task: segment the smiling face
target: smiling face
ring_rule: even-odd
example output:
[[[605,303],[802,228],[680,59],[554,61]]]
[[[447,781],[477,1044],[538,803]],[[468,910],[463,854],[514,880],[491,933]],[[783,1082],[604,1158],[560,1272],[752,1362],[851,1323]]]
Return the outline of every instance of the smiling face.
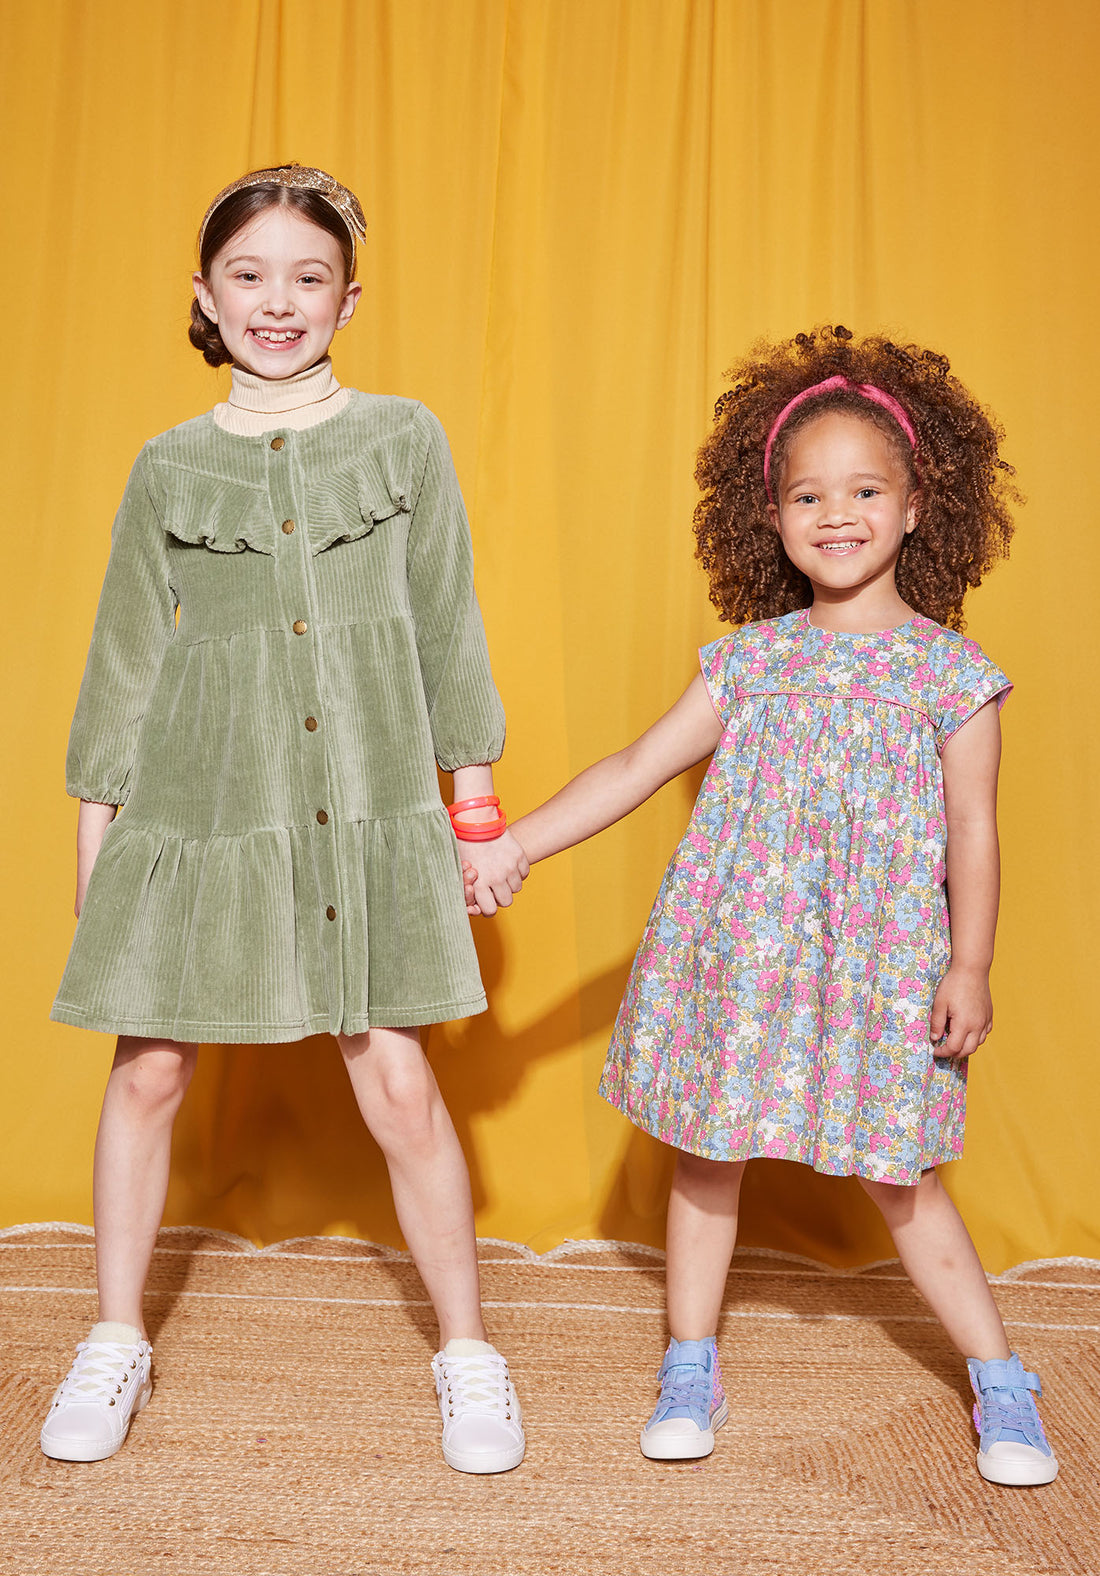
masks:
[[[201,309],[217,326],[234,363],[265,379],[285,379],[314,365],[326,355],[336,331],[350,320],[361,292],[360,284],[346,281],[344,259],[334,237],[293,209],[273,205],[235,234],[212,260],[207,279],[197,272],[192,278]]]
[[[794,434],[786,453],[776,501],[768,510],[788,557],[812,582],[816,604],[843,605],[858,619],[889,619],[906,608],[895,589],[895,567],[905,536],[917,526],[919,494],[910,491],[910,478],[896,446],[874,422],[844,411],[827,411]]]

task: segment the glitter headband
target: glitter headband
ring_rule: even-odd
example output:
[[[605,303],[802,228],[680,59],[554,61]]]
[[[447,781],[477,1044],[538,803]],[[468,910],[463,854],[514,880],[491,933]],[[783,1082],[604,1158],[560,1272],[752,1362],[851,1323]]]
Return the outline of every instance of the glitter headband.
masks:
[[[817,395],[839,389],[847,389],[878,405],[894,417],[904,432],[915,455],[917,447],[916,433],[910,419],[898,401],[888,393],[874,385],[854,383],[844,375],[837,374],[796,394],[781,410],[772,425],[766,441],[764,456],[764,480],[769,501],[774,502],[770,479],[770,463],[773,447],[780,430],[793,410],[806,400]]]
[[[250,172],[222,190],[210,205],[203,219],[199,234],[200,251],[208,224],[213,214],[226,199],[238,191],[264,184],[273,184],[292,189],[312,191],[321,197],[337,212],[347,228],[352,244],[352,270],[355,266],[356,246],[366,239],[366,223],[360,204],[352,192],[321,169],[292,164]]]

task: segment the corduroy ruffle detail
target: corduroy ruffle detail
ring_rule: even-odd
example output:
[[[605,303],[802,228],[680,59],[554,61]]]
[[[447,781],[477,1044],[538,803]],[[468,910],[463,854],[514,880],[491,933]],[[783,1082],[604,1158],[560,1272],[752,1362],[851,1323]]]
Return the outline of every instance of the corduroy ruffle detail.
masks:
[[[218,477],[216,489],[211,487],[211,478],[201,472],[173,465],[159,467],[159,475],[165,490],[163,525],[167,534],[184,543],[200,545],[221,553],[240,553],[247,548],[270,555],[274,553],[274,539],[266,489],[225,477]]]

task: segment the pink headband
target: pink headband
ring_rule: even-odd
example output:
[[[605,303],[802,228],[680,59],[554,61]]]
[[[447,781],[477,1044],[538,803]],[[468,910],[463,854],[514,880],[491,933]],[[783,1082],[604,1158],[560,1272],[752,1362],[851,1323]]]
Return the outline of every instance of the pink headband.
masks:
[[[918,447],[915,429],[904,409],[894,397],[871,383],[856,384],[843,375],[837,374],[796,394],[782,409],[774,421],[767,437],[764,456],[764,477],[768,500],[774,502],[769,473],[771,456],[774,444],[780,430],[792,411],[808,398],[837,389],[849,389],[886,410],[894,417],[904,432],[914,453]]]

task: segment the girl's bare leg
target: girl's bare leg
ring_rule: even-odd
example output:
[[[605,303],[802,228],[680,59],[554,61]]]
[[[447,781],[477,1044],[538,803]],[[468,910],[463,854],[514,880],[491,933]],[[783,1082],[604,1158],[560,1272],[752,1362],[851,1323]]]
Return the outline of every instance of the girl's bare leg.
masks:
[[[143,1292],[167,1193],[173,1123],[197,1061],[197,1045],[120,1035],[105,1092],[95,1146],[93,1193],[100,1321],[118,1321],[143,1330]]]
[[[338,1038],[361,1114],[386,1158],[399,1225],[438,1317],[441,1347],[454,1337],[487,1340],[482,1318],[472,1199],[465,1158],[416,1029],[377,1028],[366,1033]]]
[[[904,1267],[916,1287],[939,1320],[961,1356],[985,1361],[1009,1358],[1010,1350],[1001,1318],[976,1251],[960,1215],[934,1170],[929,1170],[917,1186],[901,1186],[861,1179],[864,1189],[879,1207]]]
[[[668,1208],[666,1241],[667,1307],[670,1334],[677,1340],[704,1340],[716,1334],[729,1266],[736,1242],[739,1192],[746,1162],[713,1161],[680,1151],[677,1159]]]

